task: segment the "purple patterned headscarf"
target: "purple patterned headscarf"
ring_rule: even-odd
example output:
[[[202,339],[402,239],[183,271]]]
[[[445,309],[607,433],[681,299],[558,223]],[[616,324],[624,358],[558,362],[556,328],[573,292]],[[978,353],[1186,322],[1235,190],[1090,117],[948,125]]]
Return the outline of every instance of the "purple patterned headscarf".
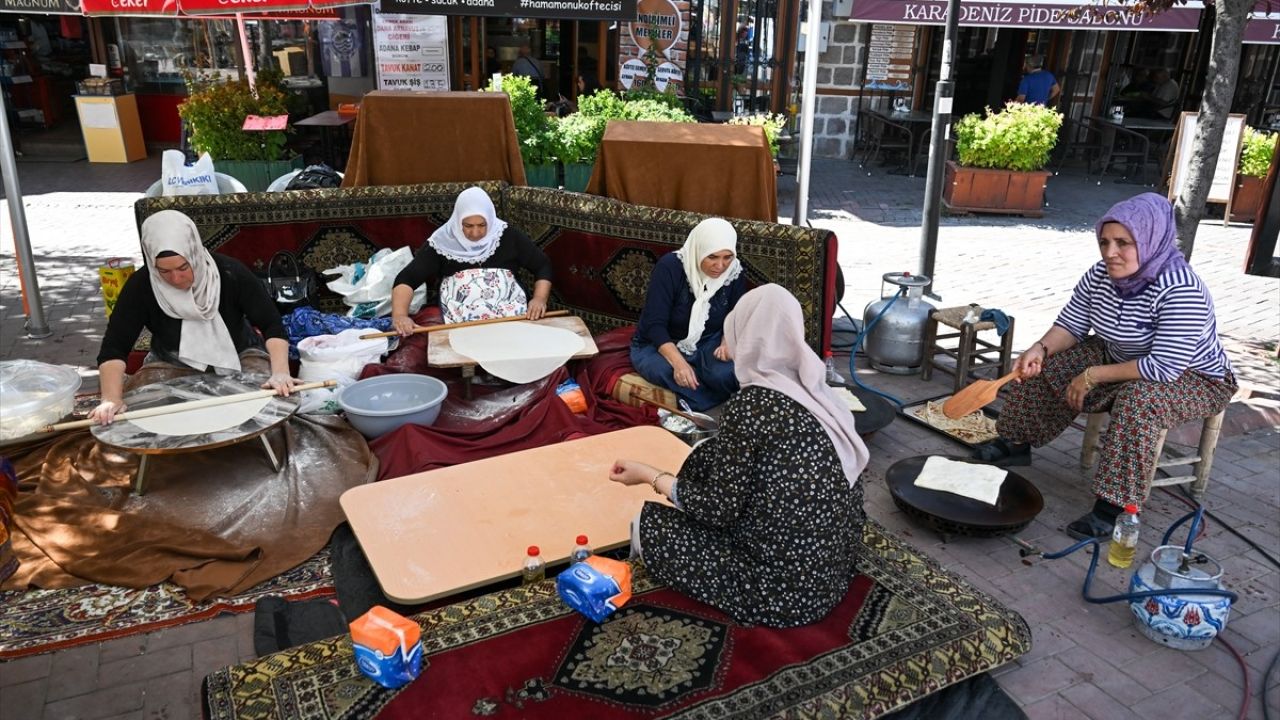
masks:
[[[1095,229],[1096,236],[1100,239],[1104,224],[1114,222],[1123,225],[1130,233],[1136,242],[1139,265],[1138,270],[1130,276],[1111,280],[1121,298],[1129,298],[1137,296],[1162,273],[1188,266],[1176,243],[1176,227],[1173,207],[1166,198],[1155,193],[1145,193],[1115,204],[1097,223]]]

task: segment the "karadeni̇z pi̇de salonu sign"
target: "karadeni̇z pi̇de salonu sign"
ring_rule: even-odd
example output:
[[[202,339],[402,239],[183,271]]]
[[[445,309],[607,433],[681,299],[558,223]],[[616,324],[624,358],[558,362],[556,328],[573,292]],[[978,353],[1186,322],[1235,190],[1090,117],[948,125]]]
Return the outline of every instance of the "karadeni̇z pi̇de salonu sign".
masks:
[[[488,16],[531,18],[545,18],[565,20],[630,20],[636,17],[637,0],[381,0],[380,5],[383,12],[405,14]]]

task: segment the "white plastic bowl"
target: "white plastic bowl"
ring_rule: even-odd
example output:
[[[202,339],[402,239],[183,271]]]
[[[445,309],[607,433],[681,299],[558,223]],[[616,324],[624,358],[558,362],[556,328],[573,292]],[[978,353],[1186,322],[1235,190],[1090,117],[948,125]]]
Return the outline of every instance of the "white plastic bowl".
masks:
[[[445,383],[433,377],[417,374],[389,374],[358,381],[342,389],[336,397],[349,422],[367,438],[373,439],[407,424],[430,425],[434,423],[447,396],[448,389]]]
[[[0,440],[8,440],[26,435],[57,422],[72,412],[76,390],[80,388],[82,380],[77,372],[69,367],[28,360],[0,361]]]

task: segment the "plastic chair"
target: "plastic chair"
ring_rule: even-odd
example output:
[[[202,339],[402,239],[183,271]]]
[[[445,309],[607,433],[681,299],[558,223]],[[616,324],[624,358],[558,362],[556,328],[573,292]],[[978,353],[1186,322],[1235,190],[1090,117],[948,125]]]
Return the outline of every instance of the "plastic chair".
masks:
[[[227,194],[248,192],[246,187],[234,177],[219,172],[215,172],[215,176],[217,183],[219,194]],[[144,196],[150,198],[163,196],[163,180],[157,180],[145,191]]]

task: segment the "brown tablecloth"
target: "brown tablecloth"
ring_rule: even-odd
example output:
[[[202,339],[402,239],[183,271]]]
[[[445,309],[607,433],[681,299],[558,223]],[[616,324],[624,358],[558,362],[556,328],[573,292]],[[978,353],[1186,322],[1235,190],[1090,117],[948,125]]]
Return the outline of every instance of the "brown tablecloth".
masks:
[[[498,180],[523,186],[526,181],[509,101],[506,94],[471,92],[409,93],[377,91],[365,95],[362,101],[342,187]]]
[[[622,121],[611,121],[606,129],[587,192],[641,205],[696,212],[734,218],[776,222],[776,177],[763,128],[750,126]]]

